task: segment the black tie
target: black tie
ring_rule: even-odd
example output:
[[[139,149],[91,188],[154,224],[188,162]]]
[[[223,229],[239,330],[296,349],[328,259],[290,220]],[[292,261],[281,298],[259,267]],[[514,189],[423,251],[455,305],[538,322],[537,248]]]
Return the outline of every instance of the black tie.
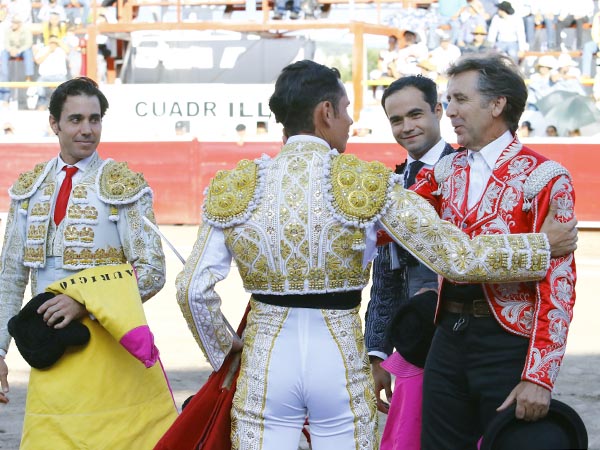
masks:
[[[405,185],[406,189],[412,186],[415,182],[415,178],[418,173],[423,167],[425,163],[421,161],[414,161],[408,165],[408,174],[406,178]]]

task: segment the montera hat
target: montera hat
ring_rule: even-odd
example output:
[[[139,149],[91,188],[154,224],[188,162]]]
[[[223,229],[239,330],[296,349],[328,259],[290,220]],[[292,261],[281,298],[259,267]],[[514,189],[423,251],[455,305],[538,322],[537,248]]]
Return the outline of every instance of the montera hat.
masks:
[[[515,12],[510,2],[506,1],[502,1],[502,2],[496,4],[497,8],[504,11],[508,14],[511,15]]]
[[[65,352],[68,346],[77,346],[86,344],[90,338],[90,333],[87,327],[78,321],[72,321],[66,327],[59,329],[49,326],[43,321],[43,315],[37,313],[37,309],[45,302],[56,295],[46,292],[36,296],[27,303],[18,314],[11,318],[8,323],[8,331],[12,336],[19,351],[27,363],[33,368],[42,369],[52,366]]]
[[[387,335],[389,340],[399,354],[408,362],[418,367],[424,368],[426,358],[429,351],[435,330],[434,319],[437,301],[437,292],[430,290],[414,296],[401,306],[394,316],[390,323],[387,331]]]
[[[497,414],[484,433],[481,443],[480,450],[529,450],[533,448],[540,450],[561,449],[579,450],[588,448],[588,437],[585,425],[575,410],[568,405],[555,399],[552,399],[547,417],[534,422],[529,422],[515,418],[515,405]]]

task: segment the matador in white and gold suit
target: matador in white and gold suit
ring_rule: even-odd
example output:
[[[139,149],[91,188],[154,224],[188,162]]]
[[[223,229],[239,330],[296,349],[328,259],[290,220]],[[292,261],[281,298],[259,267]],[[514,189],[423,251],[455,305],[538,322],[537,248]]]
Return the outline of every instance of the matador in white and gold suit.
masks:
[[[0,264],[0,403],[9,403],[8,367],[5,360],[11,333],[26,360],[31,366],[20,449],[81,449],[150,450],[176,418],[177,412],[151,333],[145,319],[142,303],[157,293],[165,283],[165,262],[160,239],[146,222],[154,220],[151,189],[142,175],[131,171],[125,163],[101,159],[97,152],[108,102],[95,81],[86,77],[76,77],[61,84],[54,90],[49,103],[49,126],[57,137],[60,148],[58,156],[21,174],[9,190],[11,200]],[[89,331],[89,340],[86,344],[64,346],[59,332],[74,321]],[[33,300],[23,309],[40,315],[29,325],[11,319],[19,312],[30,277]],[[25,355],[53,354],[58,358],[40,360]]]
[[[96,152],[78,163],[65,218],[56,226],[51,216],[60,182],[56,180],[64,164],[59,157],[38,165],[32,170],[21,175],[9,191],[11,202],[0,266],[0,351],[5,355],[10,339],[7,329],[7,321],[19,311],[30,274],[32,292],[35,297],[59,279],[86,280],[78,275],[85,269],[105,267],[98,277],[117,276],[106,267],[121,267],[128,261],[133,267],[139,291],[137,306],[141,311],[140,296],[147,300],[161,289],[165,281],[164,257],[159,237],[149,230],[143,220],[144,216],[154,221],[151,190],[141,174],[133,172],[123,163],[101,159]],[[67,353],[51,367],[43,370],[31,369],[21,449],[58,448],[64,449],[95,448],[125,449],[129,448],[150,449],[176,417],[176,410],[160,364],[148,369],[119,346],[120,334],[114,339],[105,330],[98,311],[87,304],[88,312],[93,311],[98,320],[82,319],[92,334],[90,343],[82,349]],[[106,289],[103,294],[114,297],[98,303],[110,305],[111,324],[129,321],[127,306],[136,302],[135,298],[115,297]]]
[[[60,184],[56,182],[64,165],[59,157],[37,165],[33,170],[21,174],[9,191],[11,203],[7,220],[0,279],[0,349],[7,350],[9,337],[6,331],[6,320],[19,311],[30,272],[33,296],[43,291],[48,284],[80,270],[102,265],[115,265],[130,262],[135,270],[142,299],[147,301],[161,289],[165,281],[165,263],[160,238],[144,224],[143,217],[154,220],[151,189],[141,174],[131,171],[125,163],[101,159],[95,151],[91,156],[77,163],[78,172],[74,175],[72,191],[64,220],[57,227],[52,219],[54,204]]]
[[[308,417],[313,450],[374,450],[378,448],[376,403],[359,314],[361,291],[369,282],[371,262],[376,255],[376,232],[382,229],[434,271],[455,281],[497,281],[541,279],[547,271],[550,255],[545,234],[479,236],[471,240],[456,227],[439,219],[435,211],[419,196],[402,188],[402,179],[378,162],[365,162],[352,155],[343,155],[351,120],[347,115],[348,99],[335,71],[310,61],[301,61],[285,68],[269,104],[289,137],[277,157],[240,161],[234,170],[218,172],[207,190],[203,219],[193,251],[177,281],[178,299],[188,325],[211,365],[217,370],[232,347],[233,338],[227,330],[215,286],[228,275],[233,258],[247,291],[252,294],[251,309],[244,334],[241,368],[232,409],[232,448],[248,450],[296,450],[304,421]],[[309,109],[315,126],[311,133],[295,133],[273,103],[279,89],[291,98],[295,95],[295,85],[318,86],[305,94],[318,96]],[[304,82],[285,87],[285,76],[305,78]],[[338,89],[338,97],[328,94]]]

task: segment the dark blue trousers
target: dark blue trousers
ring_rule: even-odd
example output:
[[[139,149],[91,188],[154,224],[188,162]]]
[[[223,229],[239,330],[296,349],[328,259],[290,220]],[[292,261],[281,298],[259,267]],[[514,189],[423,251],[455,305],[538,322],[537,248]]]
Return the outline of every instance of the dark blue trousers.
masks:
[[[504,401],[513,388],[520,382],[530,339],[510,334],[501,327],[493,317],[474,318],[473,316],[464,316],[467,321],[460,331],[454,332],[453,328],[460,316],[456,314],[444,312],[436,330],[425,368],[423,395],[422,450],[475,450],[486,426],[496,414],[496,410]]]

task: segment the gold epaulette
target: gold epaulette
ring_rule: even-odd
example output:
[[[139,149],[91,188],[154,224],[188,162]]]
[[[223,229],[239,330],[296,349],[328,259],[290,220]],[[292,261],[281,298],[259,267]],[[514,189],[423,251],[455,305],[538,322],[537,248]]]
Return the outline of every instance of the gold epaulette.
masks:
[[[340,215],[350,222],[359,224],[372,221],[382,210],[387,200],[387,193],[390,183],[391,172],[383,163],[362,161],[353,155],[344,155],[333,158],[331,168],[331,178],[333,201],[333,207]]]
[[[50,162],[50,161],[38,164],[31,170],[20,174],[16,182],[13,184],[9,190],[9,194],[12,199],[17,200],[28,198],[36,191],[45,176],[47,171],[46,168]]]
[[[144,178],[142,174],[130,170],[125,162],[118,162],[111,160],[107,160],[100,169],[99,182],[99,198],[109,204],[126,204],[137,200],[145,193],[150,191],[150,187]]]
[[[255,195],[258,182],[259,166],[251,160],[241,160],[233,170],[227,170],[219,171],[211,181],[207,190],[204,211],[205,220],[214,225],[224,227],[239,223],[249,217],[251,202]]]

